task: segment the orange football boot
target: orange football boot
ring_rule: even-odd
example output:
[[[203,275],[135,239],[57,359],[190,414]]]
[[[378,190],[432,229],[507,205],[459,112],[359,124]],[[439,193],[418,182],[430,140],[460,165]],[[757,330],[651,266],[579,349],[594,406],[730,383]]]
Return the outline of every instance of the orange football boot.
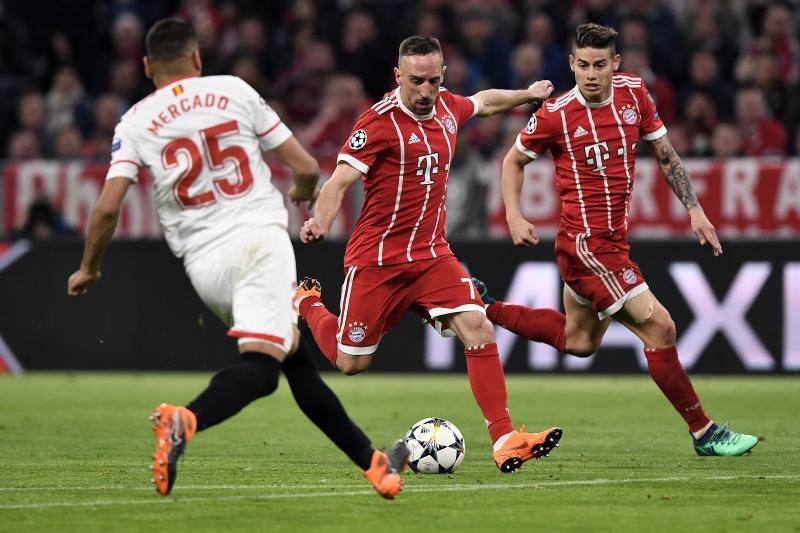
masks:
[[[151,469],[153,473],[152,481],[155,485],[157,492],[163,496],[169,495],[177,474],[177,461],[184,452],[186,445],[195,434],[197,425],[195,414],[188,409],[170,404],[161,403],[154,411],[150,418],[156,441],[156,448],[152,458]]]
[[[300,315],[300,303],[306,298],[312,296],[319,298],[321,298],[321,285],[318,280],[310,277],[305,277],[297,286],[293,302],[295,310]]]
[[[523,463],[533,458],[538,459],[548,456],[551,451],[557,447],[563,433],[561,428],[554,427],[538,433],[525,433],[525,425],[522,425],[519,431],[513,431],[507,440],[499,450],[492,454],[499,469],[505,473],[511,473],[522,467]]]
[[[387,453],[380,450],[375,450],[372,457],[370,468],[362,472],[364,476],[371,484],[378,494],[387,499],[393,499],[403,488],[403,482],[401,474],[405,469],[407,465],[410,452],[402,440],[396,443]]]

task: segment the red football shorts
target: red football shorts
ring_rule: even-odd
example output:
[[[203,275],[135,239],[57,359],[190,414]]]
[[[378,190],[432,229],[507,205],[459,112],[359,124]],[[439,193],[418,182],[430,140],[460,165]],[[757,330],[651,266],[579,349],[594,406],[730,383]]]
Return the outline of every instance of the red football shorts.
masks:
[[[618,239],[606,237],[588,236],[582,233],[574,233],[561,230],[557,235],[555,248],[557,265],[568,292],[579,304],[593,307],[601,320],[618,312],[628,300],[646,291],[648,287],[639,268],[629,257],[629,245],[623,235]]]
[[[352,355],[367,355],[376,352],[381,337],[398,323],[407,310],[411,310],[430,320],[439,332],[446,336],[453,334],[448,330],[442,331],[441,323],[435,318],[458,312],[477,311],[485,314],[484,306],[468,274],[453,255],[438,258],[397,265],[382,266],[348,267],[342,289],[337,337],[338,349]]]

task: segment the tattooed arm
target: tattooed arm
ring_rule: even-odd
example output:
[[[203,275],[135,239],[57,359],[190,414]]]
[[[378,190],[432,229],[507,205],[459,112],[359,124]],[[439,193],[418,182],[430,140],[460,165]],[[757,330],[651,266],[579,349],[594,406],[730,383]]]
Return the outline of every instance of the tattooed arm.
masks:
[[[715,256],[721,255],[723,252],[714,227],[706,216],[698,200],[687,172],[682,162],[669,141],[667,134],[652,141],[648,141],[649,147],[659,166],[664,177],[676,196],[687,210],[690,216],[692,230],[702,246],[709,242]]]

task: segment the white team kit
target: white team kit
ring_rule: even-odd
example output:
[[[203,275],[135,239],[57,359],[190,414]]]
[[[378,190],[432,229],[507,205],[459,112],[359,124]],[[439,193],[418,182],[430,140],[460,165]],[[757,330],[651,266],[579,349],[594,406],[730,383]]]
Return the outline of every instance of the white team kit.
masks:
[[[136,183],[140,167],[147,167],[153,176],[156,211],[171,251],[184,260],[186,271],[200,297],[230,328],[228,335],[239,338],[239,343],[265,341],[290,349],[297,318],[291,304],[296,282],[296,271],[294,254],[287,231],[288,216],[281,193],[270,183],[271,173],[262,155],[262,150],[274,149],[291,137],[292,133],[256,91],[241,79],[232,75],[181,78],[155,91],[132,107],[116,127],[107,179],[126,178]]]

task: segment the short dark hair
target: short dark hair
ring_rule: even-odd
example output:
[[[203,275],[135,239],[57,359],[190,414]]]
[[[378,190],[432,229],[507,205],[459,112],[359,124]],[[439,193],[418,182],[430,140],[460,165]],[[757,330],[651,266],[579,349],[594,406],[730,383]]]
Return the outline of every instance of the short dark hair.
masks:
[[[439,40],[435,37],[422,35],[413,35],[403,40],[399,47],[398,65],[402,57],[416,55],[426,55],[434,53],[443,54]]]
[[[167,62],[187,56],[192,48],[197,45],[197,33],[191,25],[182,20],[175,18],[161,19],[153,25],[147,33],[145,40],[147,55],[151,62]]]
[[[576,28],[574,39],[574,48],[591,48],[600,49],[611,48],[613,56],[616,52],[616,39],[618,32],[612,28],[594,23],[583,23]]]

